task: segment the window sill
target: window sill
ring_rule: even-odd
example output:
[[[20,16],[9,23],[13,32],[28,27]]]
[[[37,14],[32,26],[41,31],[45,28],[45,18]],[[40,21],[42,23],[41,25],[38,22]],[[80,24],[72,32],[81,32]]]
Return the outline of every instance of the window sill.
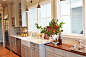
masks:
[[[75,39],[79,39],[86,40],[86,39],[85,35],[84,37],[83,34],[68,34],[62,33],[62,37],[64,38]]]

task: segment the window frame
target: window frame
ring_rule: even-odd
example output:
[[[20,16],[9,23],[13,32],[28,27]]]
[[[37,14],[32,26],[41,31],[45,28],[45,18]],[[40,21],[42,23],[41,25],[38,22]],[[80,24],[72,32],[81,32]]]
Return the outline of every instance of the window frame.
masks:
[[[29,27],[31,27],[30,23],[31,25],[31,16],[30,18],[31,15],[29,11],[28,13],[28,23],[29,21],[28,26],[28,34],[31,30],[31,28]],[[41,20],[38,20],[42,18],[40,17],[41,11],[37,9],[37,22],[40,26],[41,25],[40,21],[41,23]],[[50,3],[51,3],[51,0],[44,0],[46,1],[41,1],[40,4],[40,6]],[[28,8],[29,10],[33,9],[37,7],[38,3],[36,3],[36,4],[28,6]],[[34,32],[40,32],[38,31],[31,31]]]
[[[52,15],[51,17],[47,17],[47,4],[52,3],[49,1],[44,4],[41,4],[41,6],[46,5],[46,18],[40,18],[40,21],[42,19],[46,19],[46,27],[47,25],[47,19],[50,18],[52,18]],[[52,20],[53,19],[51,19],[51,20]],[[41,23],[40,24],[41,26]]]
[[[37,24],[38,22],[38,9],[37,12],[37,19],[32,19],[31,18],[31,10],[37,8],[35,7],[34,7],[30,9],[29,16],[30,16],[29,19],[29,24],[32,24],[31,23],[32,20],[37,20]],[[29,26],[29,31],[33,31],[31,29],[31,25],[30,25]],[[35,32],[34,30],[33,32]]]
[[[85,19],[86,17],[85,16],[86,16],[86,6],[85,5],[86,5],[86,1],[84,0],[82,1],[83,7],[82,9],[83,9],[83,13],[78,13],[78,14],[83,14],[83,34],[74,34],[74,33],[62,33],[63,38],[85,39],[86,36],[86,23],[85,22],[86,22],[86,20]],[[60,1],[57,1],[57,5],[59,5],[57,8],[59,8],[60,13],[57,11],[57,18],[60,18],[59,20],[59,22],[61,22],[61,5],[60,4],[61,2]],[[58,17],[59,14],[60,14],[60,17]],[[70,15],[74,15],[74,14],[70,14]],[[77,15],[76,13],[75,15]],[[72,10],[70,9],[70,10]]]

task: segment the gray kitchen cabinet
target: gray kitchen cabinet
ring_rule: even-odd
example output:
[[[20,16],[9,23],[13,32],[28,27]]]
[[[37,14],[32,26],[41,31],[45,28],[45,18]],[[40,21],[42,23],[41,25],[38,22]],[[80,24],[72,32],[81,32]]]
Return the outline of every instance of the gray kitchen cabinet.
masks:
[[[12,37],[11,38],[11,50],[15,52],[16,54],[16,39]]]
[[[81,55],[69,52],[66,51],[66,57],[84,57],[82,56]]]
[[[13,41],[14,49],[13,51],[16,53],[16,39],[14,37]]]
[[[21,0],[21,12],[22,16],[21,14],[22,19],[21,17],[22,21],[22,27],[27,27],[27,22],[26,13],[25,9],[26,11],[26,0]]]
[[[19,16],[18,11],[19,13],[18,6],[18,2],[15,0],[12,4],[11,11],[12,9],[12,26],[15,27],[19,27]]]
[[[46,53],[46,57],[65,57],[65,51],[63,50],[58,49],[51,47],[47,46],[45,47]]]
[[[34,48],[31,48],[31,57],[39,57],[39,50]]]
[[[21,45],[21,55],[22,57],[26,57],[26,51],[24,50],[26,50],[24,45]]]
[[[61,56],[57,54],[47,51],[46,52],[46,57],[63,57],[65,56]]]
[[[31,57],[40,57],[39,54],[39,45],[34,43],[30,43],[31,45]]]
[[[22,55],[20,56],[25,57],[30,57],[30,48],[24,45],[21,45],[21,53]]]
[[[29,57],[30,57],[30,48],[28,47],[26,47],[26,56]]]
[[[54,54],[46,51],[46,57],[55,57]]]
[[[37,49],[35,49],[35,56],[38,57],[39,57],[39,50]]]
[[[13,38],[11,38],[11,50],[13,50]]]
[[[44,44],[39,44],[32,42],[30,42],[31,53],[31,57],[45,57],[45,48]]]
[[[70,52],[66,51],[56,48],[51,47],[49,46],[45,46],[46,53],[46,57],[86,57],[86,56],[84,56]]]

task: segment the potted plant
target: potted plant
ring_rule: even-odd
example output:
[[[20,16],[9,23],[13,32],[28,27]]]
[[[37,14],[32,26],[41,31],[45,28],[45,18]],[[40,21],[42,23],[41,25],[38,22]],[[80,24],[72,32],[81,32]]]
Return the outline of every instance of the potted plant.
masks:
[[[63,26],[63,24],[66,24],[64,22],[61,22],[58,24],[58,18],[56,22],[55,19],[52,20],[49,22],[49,26],[45,27],[39,26],[37,23],[35,24],[37,28],[37,29],[40,29],[41,30],[41,33],[43,33],[46,34],[47,36],[50,36],[50,35],[57,35],[57,34],[60,35],[62,31],[63,33],[62,26]],[[59,34],[60,33],[60,34]]]

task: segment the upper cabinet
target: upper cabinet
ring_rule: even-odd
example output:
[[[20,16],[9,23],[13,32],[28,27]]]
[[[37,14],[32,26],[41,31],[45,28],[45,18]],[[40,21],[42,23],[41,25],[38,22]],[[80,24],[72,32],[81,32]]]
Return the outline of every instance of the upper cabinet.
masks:
[[[12,26],[17,27],[27,27],[27,23],[26,14],[25,9],[26,11],[26,0],[22,0],[19,2],[17,1],[12,4]]]
[[[15,8],[13,3],[12,5],[12,18],[15,18],[15,14],[14,16],[15,13],[15,9],[14,11]]]
[[[22,25],[23,27],[27,27],[27,21],[26,14],[25,9],[26,11],[26,7],[27,3],[26,5],[26,0],[21,0],[21,11],[22,17],[21,15],[22,19]]]
[[[19,27],[19,20],[18,11],[19,13],[18,6],[18,2],[15,2],[13,3],[11,9],[12,7],[12,26],[17,27]]]

